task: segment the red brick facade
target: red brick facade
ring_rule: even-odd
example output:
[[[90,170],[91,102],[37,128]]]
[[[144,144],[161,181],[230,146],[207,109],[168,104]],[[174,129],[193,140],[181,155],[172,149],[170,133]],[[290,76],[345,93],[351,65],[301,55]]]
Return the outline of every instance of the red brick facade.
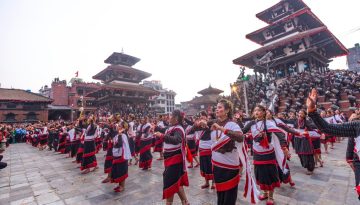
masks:
[[[50,97],[54,100],[52,104],[53,105],[69,105],[68,98],[69,90],[67,86],[66,87],[66,82],[65,80],[63,81],[53,81],[51,87],[51,93]]]
[[[44,121],[44,122],[48,121],[48,110],[47,105],[53,101],[51,99],[32,92],[18,89],[0,89],[0,122],[14,123],[29,122]]]
[[[26,122],[28,113],[33,112],[36,114],[36,119],[39,121],[47,122],[48,120],[48,110],[33,111],[17,110],[5,110],[1,109],[0,112],[0,122],[5,122],[6,120],[6,116],[10,113],[16,114],[15,115],[15,121],[18,122]]]
[[[51,86],[51,98],[55,101],[53,101],[52,105],[57,106],[66,106],[75,111],[78,111],[81,106],[81,103],[79,103],[81,96],[83,96],[83,103],[85,112],[91,111],[96,109],[96,105],[93,103],[95,98],[89,97],[84,97],[88,94],[98,89],[100,85],[96,83],[84,83],[81,79],[75,78],[70,81],[71,85],[69,87],[65,79],[61,81],[57,78],[55,78]]]

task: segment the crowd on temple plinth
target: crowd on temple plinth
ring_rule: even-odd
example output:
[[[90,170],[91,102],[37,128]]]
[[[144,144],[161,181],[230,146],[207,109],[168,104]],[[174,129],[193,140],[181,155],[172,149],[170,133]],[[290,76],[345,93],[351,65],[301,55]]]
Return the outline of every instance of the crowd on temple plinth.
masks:
[[[256,105],[251,116],[247,116],[240,110],[234,110],[232,103],[228,100],[219,100],[214,113],[201,112],[194,116],[190,117],[178,110],[173,111],[171,115],[158,116],[110,113],[101,108],[101,112],[80,116],[75,122],[56,121],[45,123],[41,122],[29,124],[0,125],[1,151],[2,153],[10,142],[24,142],[42,151],[48,150],[64,154],[73,159],[74,166],[78,165],[81,173],[85,174],[98,169],[97,154],[106,154],[104,165],[101,169],[105,176],[103,183],[114,183],[114,192],[125,192],[128,174],[128,166],[136,166],[145,171],[151,169],[154,155],[159,156],[158,160],[164,160],[164,172],[158,174],[163,176],[163,192],[162,197],[168,204],[172,204],[174,195],[178,194],[183,204],[190,204],[191,200],[185,195],[184,186],[190,186],[186,169],[199,169],[201,175],[204,179],[204,183],[199,189],[215,189],[217,194],[217,204],[224,205],[236,204],[240,176],[245,177],[244,195],[250,202],[255,203],[260,200],[266,200],[266,204],[274,204],[274,191],[283,184],[296,185],[291,178],[291,169],[287,162],[291,157],[289,150],[293,149],[300,159],[301,164],[308,175],[316,173],[315,169],[325,166],[321,156],[322,144],[326,149],[326,154],[332,151],[327,149],[327,143],[331,144],[331,148],[342,142],[344,138],[349,138],[348,147],[346,151],[347,161],[353,169],[356,176],[356,190],[360,193],[358,177],[360,173],[358,153],[358,142],[359,129],[360,111],[358,107],[349,118],[344,117],[329,110],[324,113],[318,113],[314,106],[317,96],[313,91],[311,97],[307,101],[307,110],[302,109],[294,112],[276,114],[260,105]]]
[[[249,81],[247,95],[250,109],[254,108],[258,103],[266,105],[267,104],[273,103],[273,110],[275,113],[282,112],[290,112],[294,113],[300,109],[306,109],[305,102],[307,96],[305,95],[313,88],[317,88],[318,92],[321,97],[319,108],[326,110],[331,106],[336,110],[354,110],[358,105],[357,99],[359,94],[360,79],[360,75],[356,72],[344,70],[330,70],[322,73],[314,71],[312,72],[307,71],[300,73],[295,73],[286,77],[282,78],[272,75],[270,75],[265,78],[259,77],[256,81],[254,78]],[[342,114],[351,114],[349,112]],[[344,101],[347,103],[343,105]]]

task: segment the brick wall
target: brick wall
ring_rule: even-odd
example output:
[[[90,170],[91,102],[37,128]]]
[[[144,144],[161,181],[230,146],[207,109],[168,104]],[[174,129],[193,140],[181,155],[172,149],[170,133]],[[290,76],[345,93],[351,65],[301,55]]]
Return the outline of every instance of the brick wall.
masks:
[[[15,117],[16,121],[21,122],[25,121],[26,118],[26,114],[30,112],[29,111],[17,110],[0,110],[0,122],[5,121],[6,117],[6,116],[8,113],[12,113],[16,115]],[[40,121],[48,122],[48,110],[44,110],[46,109],[38,111],[31,111],[37,114],[37,119]]]
[[[62,82],[63,81],[59,82],[53,82],[51,86],[52,92],[51,91],[52,96],[50,97],[54,100],[52,104],[53,105],[67,105],[69,104],[68,99],[69,91],[67,85],[66,87],[66,82]]]

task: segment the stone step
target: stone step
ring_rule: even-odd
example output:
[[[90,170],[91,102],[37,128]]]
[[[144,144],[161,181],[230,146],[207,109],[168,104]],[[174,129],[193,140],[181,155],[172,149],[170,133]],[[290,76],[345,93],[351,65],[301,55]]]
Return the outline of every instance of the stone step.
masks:
[[[355,94],[356,98],[359,99],[360,99],[360,92],[359,92]]]
[[[344,92],[340,94],[341,100],[348,100],[348,96],[347,93]]]
[[[332,103],[333,102],[322,102],[317,104],[321,105],[320,106],[321,108],[321,106],[325,108],[323,109],[329,109],[331,107]]]
[[[339,101],[339,106],[341,109],[345,109],[350,107],[350,102],[347,100],[343,100]]]
[[[324,102],[325,100],[325,96],[318,96],[318,102]]]

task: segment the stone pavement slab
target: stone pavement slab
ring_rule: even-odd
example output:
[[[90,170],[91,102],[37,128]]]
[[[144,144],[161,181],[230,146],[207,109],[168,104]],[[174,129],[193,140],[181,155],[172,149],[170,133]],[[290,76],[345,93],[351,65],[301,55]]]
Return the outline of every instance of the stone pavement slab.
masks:
[[[40,151],[27,144],[13,144],[5,152],[3,161],[8,162],[8,167],[0,171],[0,205],[7,205],[88,205],[161,205],[166,204],[162,200],[162,176],[163,168],[162,161],[154,160],[152,169],[148,171],[143,171],[134,166],[129,166],[129,177],[126,181],[126,190],[122,193],[113,193],[114,184],[102,184],[101,181],[107,176],[103,173],[104,151],[97,154],[99,169],[86,175],[81,175],[77,164],[71,163],[72,159],[52,151]],[[354,175],[344,159],[345,157],[346,140],[341,143],[337,143],[334,150],[330,150],[329,154],[323,154],[324,168],[316,168],[312,176],[305,175],[306,170],[301,167],[298,157],[292,151],[292,157],[289,163],[291,174],[296,186],[283,185],[275,191],[275,199],[277,204],[316,205],[325,204],[330,205],[335,204],[348,205],[359,204],[354,188]],[[192,205],[216,205],[216,192],[210,189],[206,190],[199,189],[203,181],[198,168],[189,169],[190,187],[185,188],[189,200]],[[250,204],[242,198],[244,183],[243,176],[240,181],[237,204]],[[180,204],[179,199],[176,195],[174,204]],[[153,159],[159,158],[157,152]],[[258,204],[265,204],[264,201]]]

